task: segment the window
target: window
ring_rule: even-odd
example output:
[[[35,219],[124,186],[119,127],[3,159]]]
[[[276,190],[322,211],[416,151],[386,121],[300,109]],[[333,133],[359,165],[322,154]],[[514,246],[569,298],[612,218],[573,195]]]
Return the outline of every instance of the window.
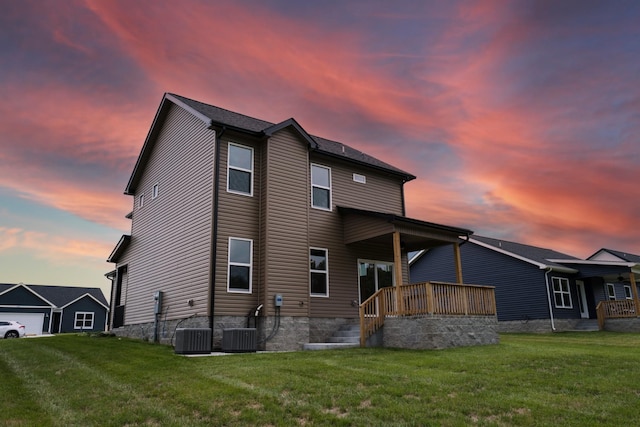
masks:
[[[616,300],[615,287],[613,284],[609,283],[607,283],[607,287],[608,297],[609,300]]]
[[[552,277],[552,281],[554,297],[555,305],[558,308],[572,308],[572,304],[569,286],[569,282],[567,278]]]
[[[144,194],[141,194],[139,197],[139,208],[142,208],[144,205]]]
[[[248,239],[233,238],[229,238],[228,273],[228,292],[252,293],[252,240]]]
[[[328,276],[327,249],[310,248],[310,295],[312,296],[329,297],[328,284]]]
[[[74,329],[82,329],[80,330],[89,329],[93,329],[94,316],[94,312],[76,312],[75,315]]]
[[[311,169],[312,195],[311,193],[312,203],[312,207],[327,210],[331,210],[331,172],[330,168],[318,165],[312,164]]]
[[[632,290],[631,286],[629,285],[624,285],[625,297],[625,298],[630,300],[633,299]]]
[[[227,191],[234,193],[252,196],[253,154],[252,148],[230,143],[228,144],[228,163],[227,186]]]
[[[159,193],[159,184],[157,183],[153,185],[152,190],[152,199],[154,199],[158,197]]]

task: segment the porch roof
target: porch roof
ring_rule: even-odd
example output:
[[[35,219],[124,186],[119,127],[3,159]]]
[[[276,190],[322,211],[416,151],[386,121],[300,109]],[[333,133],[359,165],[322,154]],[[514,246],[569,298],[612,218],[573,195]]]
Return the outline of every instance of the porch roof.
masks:
[[[393,232],[400,232],[402,249],[408,252],[449,244],[453,244],[459,241],[460,236],[470,236],[474,232],[467,229],[434,223],[392,214],[346,207],[338,206],[338,210],[344,219],[344,243],[349,244],[364,241],[373,241],[391,244]]]

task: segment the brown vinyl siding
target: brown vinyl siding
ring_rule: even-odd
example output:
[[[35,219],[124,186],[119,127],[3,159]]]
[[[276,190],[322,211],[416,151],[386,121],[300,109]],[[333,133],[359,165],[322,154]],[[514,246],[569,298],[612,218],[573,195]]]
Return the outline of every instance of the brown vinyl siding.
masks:
[[[402,181],[396,177],[325,156],[312,155],[310,162],[331,168],[332,188],[332,212],[310,209],[310,219],[309,236],[310,246],[328,248],[329,280],[329,298],[317,297],[310,297],[312,317],[358,317],[358,308],[352,306],[350,302],[358,300],[358,259],[393,262],[393,249],[390,237],[387,243],[371,243],[346,245],[345,241],[354,242],[392,232],[394,226],[378,221],[362,221],[363,217],[358,217],[354,224],[344,228],[345,218],[337,211],[336,206],[352,207],[386,212],[401,215],[403,211],[402,200]],[[354,173],[366,176],[366,183],[362,184],[353,180]],[[345,229],[350,229],[350,234],[345,236]]]
[[[179,107],[171,106],[157,139],[156,144],[135,192],[131,244],[120,264],[128,264],[128,278],[131,285],[126,288],[125,324],[133,324],[153,321],[154,291],[164,291],[163,318],[171,319],[184,318],[196,313],[205,314],[208,308],[208,292],[211,232],[215,132],[206,128],[203,122]],[[155,183],[159,183],[159,196],[154,199],[150,196]],[[145,205],[138,209],[139,195],[145,193]],[[186,302],[192,298],[195,304],[191,308]]]
[[[276,133],[266,144],[267,167],[264,197],[265,220],[263,224],[265,228],[264,254],[265,258],[264,273],[264,282],[266,287],[265,302],[266,314],[274,314],[273,299],[277,293],[283,296],[282,316],[309,316],[309,262],[308,215],[310,203],[310,192],[308,151],[307,144],[289,127]]]
[[[244,315],[259,304],[259,297],[262,291],[259,279],[259,262],[260,256],[259,223],[260,194],[262,190],[261,178],[261,169],[262,147],[259,143],[231,136],[227,138],[223,135],[220,147],[220,186],[218,220],[218,235],[216,261],[215,294],[215,302],[214,315],[218,316],[229,315]],[[230,237],[253,240],[252,269],[252,289],[250,293],[227,292],[228,278],[228,246]],[[253,196],[227,192],[228,154],[229,142],[247,147],[253,147]]]

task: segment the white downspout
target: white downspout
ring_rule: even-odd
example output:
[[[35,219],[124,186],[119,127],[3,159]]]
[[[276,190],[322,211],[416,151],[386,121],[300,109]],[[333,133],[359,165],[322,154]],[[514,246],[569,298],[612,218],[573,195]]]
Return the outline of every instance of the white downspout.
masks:
[[[548,267],[545,272],[545,279],[546,289],[548,300],[549,309],[551,325],[552,331],[556,331],[552,307],[552,302],[549,287],[548,273],[552,272],[552,267]]]

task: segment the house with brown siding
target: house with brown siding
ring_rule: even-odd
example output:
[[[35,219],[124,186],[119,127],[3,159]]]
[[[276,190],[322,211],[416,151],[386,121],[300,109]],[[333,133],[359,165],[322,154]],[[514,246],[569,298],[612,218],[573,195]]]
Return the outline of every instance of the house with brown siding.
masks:
[[[361,304],[382,288],[409,283],[407,252],[445,245],[451,246],[460,284],[462,280],[457,237],[471,235],[470,230],[405,217],[404,184],[415,176],[346,145],[311,135],[293,117],[278,123],[267,122],[173,94],[165,93],[124,192],[132,197],[131,232],[122,237],[107,260],[116,265],[112,280],[112,330],[118,334],[173,343],[177,331],[187,328],[209,329],[213,348],[220,347],[226,331],[254,327],[259,349],[301,349],[305,344],[324,341],[344,324],[361,324],[363,317]]]

